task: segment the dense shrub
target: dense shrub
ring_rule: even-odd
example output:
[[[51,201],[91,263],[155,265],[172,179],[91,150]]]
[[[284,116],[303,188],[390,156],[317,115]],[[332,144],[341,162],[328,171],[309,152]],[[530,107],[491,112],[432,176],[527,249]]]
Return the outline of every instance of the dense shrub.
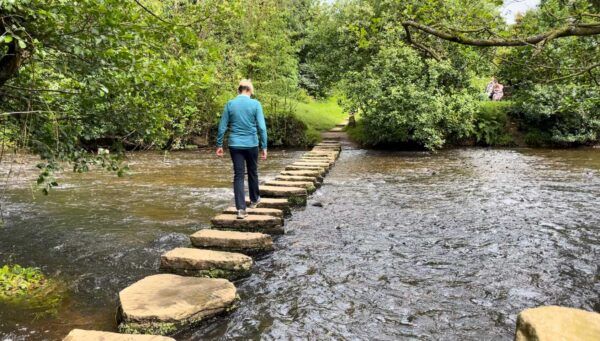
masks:
[[[550,144],[562,146],[571,146],[596,143],[600,140],[600,94],[597,87],[570,84],[562,85],[537,85],[527,90],[522,91],[515,99],[515,112],[521,119],[528,132],[529,142],[538,144]]]
[[[266,120],[269,138],[269,142],[270,146],[284,147],[295,146],[306,146],[315,142],[314,137],[309,139],[309,135],[307,135],[307,127],[305,123],[300,120],[293,114],[289,112],[278,113],[267,115]]]
[[[474,129],[473,134],[478,144],[481,144],[489,146],[505,146],[513,144],[508,125],[510,120],[508,115],[513,102],[505,101],[483,101],[479,103],[475,116]]]
[[[364,142],[371,145],[408,144],[415,143],[429,149],[441,148],[449,140],[459,140],[471,134],[476,106],[477,96],[466,86],[467,82],[449,62],[439,62],[421,58],[416,51],[398,41],[395,46],[383,47],[363,72],[356,72],[347,86],[349,98],[353,106],[360,108],[364,126]]]

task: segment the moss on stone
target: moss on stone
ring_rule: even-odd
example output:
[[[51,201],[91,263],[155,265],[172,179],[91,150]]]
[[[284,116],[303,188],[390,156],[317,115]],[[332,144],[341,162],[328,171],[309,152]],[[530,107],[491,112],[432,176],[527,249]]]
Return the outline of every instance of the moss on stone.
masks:
[[[290,196],[288,199],[288,201],[291,207],[292,206],[297,207],[306,206],[307,202],[307,197],[305,196]]]

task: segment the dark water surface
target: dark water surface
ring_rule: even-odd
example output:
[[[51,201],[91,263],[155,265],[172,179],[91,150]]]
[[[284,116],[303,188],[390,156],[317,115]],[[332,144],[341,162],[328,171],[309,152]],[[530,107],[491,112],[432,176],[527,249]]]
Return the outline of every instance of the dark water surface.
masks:
[[[229,316],[217,318],[177,337],[182,340],[211,339],[401,339],[512,340],[516,314],[526,307],[555,304],[600,311],[600,150],[504,150],[466,149],[441,152],[437,154],[376,152],[346,149],[320,189],[313,195],[306,210],[298,211],[286,223],[287,234],[276,239],[277,251],[257,261],[253,276],[236,284],[242,298],[239,308]],[[160,254],[176,246],[188,245],[187,235],[208,225],[210,217],[232,202],[230,160],[215,160],[209,153],[186,152],[167,155],[147,153],[131,155],[132,175],[121,179],[98,171],[82,175],[64,174],[59,189],[46,198],[29,188],[35,172],[27,165],[13,165],[13,171],[23,170],[19,180],[6,188],[3,203],[5,226],[0,228],[0,264],[8,262],[41,267],[45,273],[68,284],[67,292],[55,315],[41,315],[33,308],[18,308],[0,304],[0,339],[61,339],[72,327],[115,330],[114,315],[118,291],[146,275],[156,273]],[[301,152],[277,153],[260,169],[265,178],[272,177]],[[318,201],[323,207],[311,206]]]

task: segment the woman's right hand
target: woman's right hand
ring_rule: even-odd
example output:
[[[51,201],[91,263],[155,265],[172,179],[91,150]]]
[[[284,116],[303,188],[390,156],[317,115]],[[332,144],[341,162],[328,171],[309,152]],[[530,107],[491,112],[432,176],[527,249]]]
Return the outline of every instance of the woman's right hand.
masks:
[[[216,153],[217,157],[222,157],[224,155],[224,151],[222,147],[218,147],[220,148],[217,148]]]

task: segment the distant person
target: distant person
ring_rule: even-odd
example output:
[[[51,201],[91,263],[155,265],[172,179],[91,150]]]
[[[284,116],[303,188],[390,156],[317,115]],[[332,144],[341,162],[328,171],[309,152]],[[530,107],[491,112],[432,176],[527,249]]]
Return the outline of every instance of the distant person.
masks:
[[[244,184],[244,173],[247,168],[250,203],[250,208],[255,208],[260,203],[258,172],[258,162],[259,146],[262,150],[261,159],[267,160],[267,131],[262,107],[259,101],[250,98],[254,93],[254,89],[250,80],[245,79],[239,82],[238,91],[238,96],[226,103],[218,128],[217,146],[216,155],[221,158],[224,154],[223,147],[223,141],[225,133],[229,127],[230,132],[228,140],[228,146],[233,164],[234,174],[234,189],[236,210],[238,219],[243,219],[247,217]]]
[[[491,100],[493,96],[493,94],[494,86],[498,83],[496,78],[495,75],[487,85],[485,90],[488,98]]]
[[[504,95],[504,91],[503,93],[504,86],[501,84],[497,82],[496,83],[493,88],[492,96],[492,100],[495,101],[500,101],[503,97]]]

